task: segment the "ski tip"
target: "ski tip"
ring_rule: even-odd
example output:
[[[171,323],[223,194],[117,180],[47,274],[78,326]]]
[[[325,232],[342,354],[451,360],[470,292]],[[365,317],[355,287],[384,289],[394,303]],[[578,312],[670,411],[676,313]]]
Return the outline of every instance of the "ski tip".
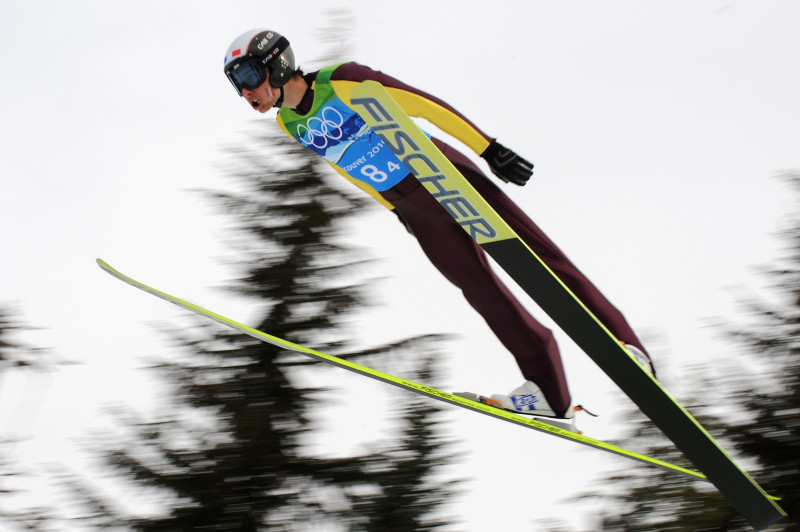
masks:
[[[97,258],[96,261],[97,265],[106,272],[112,275],[117,276],[122,275],[109,264],[101,258]]]
[[[101,258],[97,258],[96,261],[97,265],[101,268],[107,271],[109,271],[113,269],[108,263]]]

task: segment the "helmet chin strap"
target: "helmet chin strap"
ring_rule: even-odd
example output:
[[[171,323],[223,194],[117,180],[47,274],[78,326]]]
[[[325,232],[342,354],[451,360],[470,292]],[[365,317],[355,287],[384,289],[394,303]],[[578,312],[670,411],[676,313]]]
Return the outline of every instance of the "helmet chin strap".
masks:
[[[282,86],[279,88],[280,92],[280,96],[279,98],[274,105],[274,108],[280,108],[284,100],[284,90]]]

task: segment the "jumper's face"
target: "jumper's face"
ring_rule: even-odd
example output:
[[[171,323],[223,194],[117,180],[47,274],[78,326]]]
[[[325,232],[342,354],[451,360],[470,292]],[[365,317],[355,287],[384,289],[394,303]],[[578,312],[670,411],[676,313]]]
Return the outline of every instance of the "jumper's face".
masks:
[[[275,88],[270,85],[268,79],[258,87],[254,89],[242,88],[242,95],[253,109],[261,113],[265,113],[271,109],[277,102],[280,97],[280,90]]]
[[[229,63],[225,69],[226,75],[240,96],[244,97],[253,108],[262,113],[271,109],[280,97],[280,91],[270,85],[269,80],[269,71],[258,58],[245,56]]]

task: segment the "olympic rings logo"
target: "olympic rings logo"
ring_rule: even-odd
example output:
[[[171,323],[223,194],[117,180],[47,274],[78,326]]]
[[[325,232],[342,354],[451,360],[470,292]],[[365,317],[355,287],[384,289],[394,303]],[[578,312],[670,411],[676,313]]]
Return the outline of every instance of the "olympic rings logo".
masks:
[[[301,124],[297,126],[297,134],[301,143],[308,147],[313,147],[320,150],[328,147],[330,141],[336,141],[341,140],[344,134],[342,127],[344,124],[344,118],[340,112],[334,107],[326,107],[322,109],[321,116],[315,116],[308,120],[305,125]]]

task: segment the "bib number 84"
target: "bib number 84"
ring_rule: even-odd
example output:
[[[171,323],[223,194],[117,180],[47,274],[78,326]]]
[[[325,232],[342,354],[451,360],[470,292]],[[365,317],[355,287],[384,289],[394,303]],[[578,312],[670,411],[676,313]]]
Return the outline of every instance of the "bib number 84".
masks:
[[[361,168],[361,174],[365,177],[374,182],[379,183],[386,181],[388,177],[387,173],[380,170],[374,165],[366,165]],[[402,168],[402,166],[394,162],[390,162],[386,165],[389,172],[393,172]]]

